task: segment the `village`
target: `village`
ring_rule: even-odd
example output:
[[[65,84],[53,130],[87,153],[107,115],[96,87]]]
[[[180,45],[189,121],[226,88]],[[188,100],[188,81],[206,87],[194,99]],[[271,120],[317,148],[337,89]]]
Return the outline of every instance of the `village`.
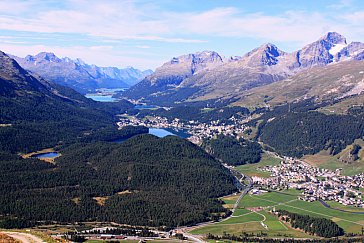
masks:
[[[312,166],[302,161],[292,158],[284,157],[279,165],[271,165],[259,168],[259,170],[271,173],[269,178],[265,178],[254,176],[252,178],[254,185],[263,188],[273,190],[293,189],[302,190],[302,195],[298,198],[305,201],[319,201],[323,203],[323,201],[335,201],[341,204],[364,208],[364,202],[360,188],[364,189],[364,173],[352,176],[347,176],[341,175],[341,170],[339,169],[333,171]]]
[[[364,173],[352,176],[347,176],[341,175],[341,169],[333,171],[326,169],[312,166],[305,162],[294,158],[278,156],[282,162],[278,165],[260,167],[259,170],[270,173],[270,178],[265,178],[254,176],[251,178],[254,186],[263,189],[275,190],[294,189],[302,191],[299,199],[312,202],[313,201],[335,201],[344,205],[349,205],[357,207],[364,208],[364,200],[362,193],[359,189],[364,187]],[[176,118],[170,121],[166,118],[157,116],[153,117],[147,117],[143,119],[127,116],[129,117],[121,117],[118,126],[122,127],[130,125],[136,126],[136,125],[154,128],[167,128],[179,131],[184,131],[190,135],[187,139],[196,144],[200,144],[204,138],[212,138],[220,134],[222,134],[236,137],[248,128],[244,125],[245,121],[232,120],[232,125],[219,124],[218,121],[212,121],[207,124],[192,120],[185,123]]]
[[[234,137],[244,132],[246,128],[243,124],[247,121],[243,120],[243,121],[232,118],[230,119],[234,123],[230,125],[223,124],[219,124],[219,121],[212,121],[209,123],[202,123],[198,121],[191,120],[185,123],[176,118],[171,121],[163,117],[156,116],[154,117],[147,117],[143,119],[139,119],[136,117],[121,117],[119,122],[117,123],[120,128],[126,126],[144,126],[152,128],[169,128],[178,131],[184,131],[190,135],[187,139],[192,142],[196,144],[201,143],[203,138],[212,138],[220,134],[234,136]]]

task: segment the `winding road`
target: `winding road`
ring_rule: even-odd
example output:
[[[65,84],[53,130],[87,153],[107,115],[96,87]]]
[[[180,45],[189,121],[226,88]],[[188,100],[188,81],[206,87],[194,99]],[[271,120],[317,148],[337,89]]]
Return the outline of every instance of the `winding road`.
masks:
[[[239,204],[242,199],[252,188],[253,184],[253,180],[249,177],[246,175],[245,175],[238,171],[235,170],[233,171],[240,174],[243,179],[244,177],[248,179],[249,183],[248,184],[245,188],[241,193],[239,197],[235,203],[232,209],[232,215],[229,217],[227,219],[231,217],[237,208]],[[240,180],[239,181],[240,183]]]

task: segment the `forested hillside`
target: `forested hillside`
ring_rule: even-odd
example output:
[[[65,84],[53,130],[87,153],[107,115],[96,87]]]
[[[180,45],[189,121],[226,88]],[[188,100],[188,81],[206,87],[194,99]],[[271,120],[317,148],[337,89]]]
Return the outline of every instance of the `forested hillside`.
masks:
[[[151,135],[138,135],[120,144],[110,143],[75,144],[61,151],[62,156],[56,159],[56,165],[45,163],[36,159],[21,159],[14,155],[1,154],[0,165],[0,214],[27,220],[51,220],[64,222],[85,221],[111,221],[135,225],[172,226],[197,223],[212,218],[219,217],[220,212],[227,212],[215,198],[235,191],[234,179],[223,166],[200,148],[185,140],[174,136],[170,136],[161,139]]]
[[[353,143],[355,139],[364,137],[364,117],[361,113],[348,115],[327,115],[313,111],[298,112],[273,112],[263,117],[263,121],[259,127],[260,140],[271,147],[279,153],[290,156],[300,157],[306,154],[315,154],[322,150],[327,150],[332,154],[337,154],[348,145]]]
[[[65,144],[73,142],[79,139],[86,140],[94,140],[93,136],[100,136],[100,132],[104,134],[114,131],[116,135],[118,132],[116,124],[117,119],[114,115],[126,112],[133,112],[133,105],[127,101],[123,101],[107,104],[93,101],[86,98],[72,89],[57,85],[32,75],[23,69],[12,59],[0,51],[0,125],[0,151],[17,152],[30,152],[36,150],[54,146],[58,144]]]
[[[243,119],[250,114],[248,109],[244,107],[234,106],[231,107],[225,106],[217,108],[203,109],[198,106],[180,105],[182,106],[177,106],[167,110],[168,109],[161,108],[154,110],[141,110],[138,116],[140,117],[144,117],[149,115],[165,117],[171,121],[177,118],[183,122],[196,121],[203,123],[208,123],[212,121],[218,122],[220,124],[228,124],[232,122],[232,121],[228,119],[234,118],[239,119]]]
[[[214,139],[205,139],[203,142],[202,147],[212,155],[225,163],[235,166],[244,164],[257,163],[261,159],[261,155],[262,151],[261,146],[257,142],[253,142],[240,138],[238,141],[236,138],[228,136],[221,135]]]

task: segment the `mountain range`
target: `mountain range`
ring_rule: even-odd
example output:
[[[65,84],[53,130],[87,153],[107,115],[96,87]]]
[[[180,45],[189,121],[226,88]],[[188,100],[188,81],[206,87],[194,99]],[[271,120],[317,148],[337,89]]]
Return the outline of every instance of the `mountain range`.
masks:
[[[75,139],[92,139],[93,136],[102,137],[100,133],[111,134],[117,134],[119,130],[115,123],[117,119],[114,114],[119,114],[133,108],[132,104],[126,101],[114,102],[109,104],[105,103],[97,102],[87,98],[70,88],[56,84],[31,73],[22,68],[16,61],[4,53],[0,51],[0,142],[0,151],[21,152],[32,151],[59,144],[75,142]]]
[[[120,96],[133,100],[156,104],[165,103],[172,104],[190,101],[231,99],[242,104],[247,96],[254,94],[261,95],[258,88],[283,80],[298,80],[306,70],[307,74],[313,70],[320,73],[321,68],[336,69],[334,65],[341,64],[337,66],[341,71],[335,79],[339,79],[348,74],[344,70],[351,67],[353,62],[364,59],[364,43],[354,42],[348,44],[345,37],[335,32],[329,32],[316,41],[305,46],[299,50],[289,53],[283,51],[273,44],[267,43],[249,52],[243,56],[225,58],[213,51],[207,51],[175,57],[170,61],[157,68],[155,72],[121,94]],[[347,95],[354,93],[359,94],[364,88],[360,85],[355,87],[355,91],[345,90]],[[320,95],[320,89],[316,94],[305,93],[309,95]],[[360,69],[363,64],[355,64]],[[276,94],[269,94],[270,99]],[[305,97],[296,96],[292,99]],[[334,93],[334,87],[330,87]]]
[[[160,227],[175,227],[179,225],[191,225],[228,216],[229,212],[217,198],[236,192],[236,179],[220,162],[192,143],[176,136],[161,138],[148,134],[148,127],[129,126],[118,129],[119,114],[135,112],[131,103],[124,101],[104,103],[91,100],[71,89],[44,79],[25,70],[12,58],[0,51],[0,195],[0,224],[2,228],[16,228],[31,227],[44,220],[68,223],[79,222],[116,222],[121,224]],[[25,154],[45,149],[50,148],[62,155],[53,163],[49,163]],[[122,143],[112,142],[119,139],[126,140]],[[99,198],[103,198],[101,204]]]
[[[116,67],[102,67],[87,64],[80,59],[73,60],[67,57],[61,58],[57,57],[54,53],[42,52],[34,56],[29,55],[24,58],[9,55],[18,62],[21,67],[46,79],[54,82],[58,84],[70,87],[81,93],[95,92],[96,89],[107,88],[126,88],[135,84],[153,72],[149,70],[142,71],[131,67],[120,69]]]

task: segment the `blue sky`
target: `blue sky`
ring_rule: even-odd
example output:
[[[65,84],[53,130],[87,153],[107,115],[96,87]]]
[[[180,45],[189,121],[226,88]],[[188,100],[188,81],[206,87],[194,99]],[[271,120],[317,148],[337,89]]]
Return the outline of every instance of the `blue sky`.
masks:
[[[140,69],[155,68],[175,56],[206,50],[214,50],[225,56],[242,55],[266,42],[274,43],[284,51],[290,52],[300,48],[304,45],[314,41],[329,31],[336,31],[347,37],[348,41],[364,41],[364,1],[360,0],[279,0],[275,1],[261,0],[159,0],[100,0],[26,0],[0,0],[0,50],[20,56],[33,55],[43,51],[50,51],[61,57],[81,58],[88,63],[103,66],[113,66],[120,67],[133,66]]]

